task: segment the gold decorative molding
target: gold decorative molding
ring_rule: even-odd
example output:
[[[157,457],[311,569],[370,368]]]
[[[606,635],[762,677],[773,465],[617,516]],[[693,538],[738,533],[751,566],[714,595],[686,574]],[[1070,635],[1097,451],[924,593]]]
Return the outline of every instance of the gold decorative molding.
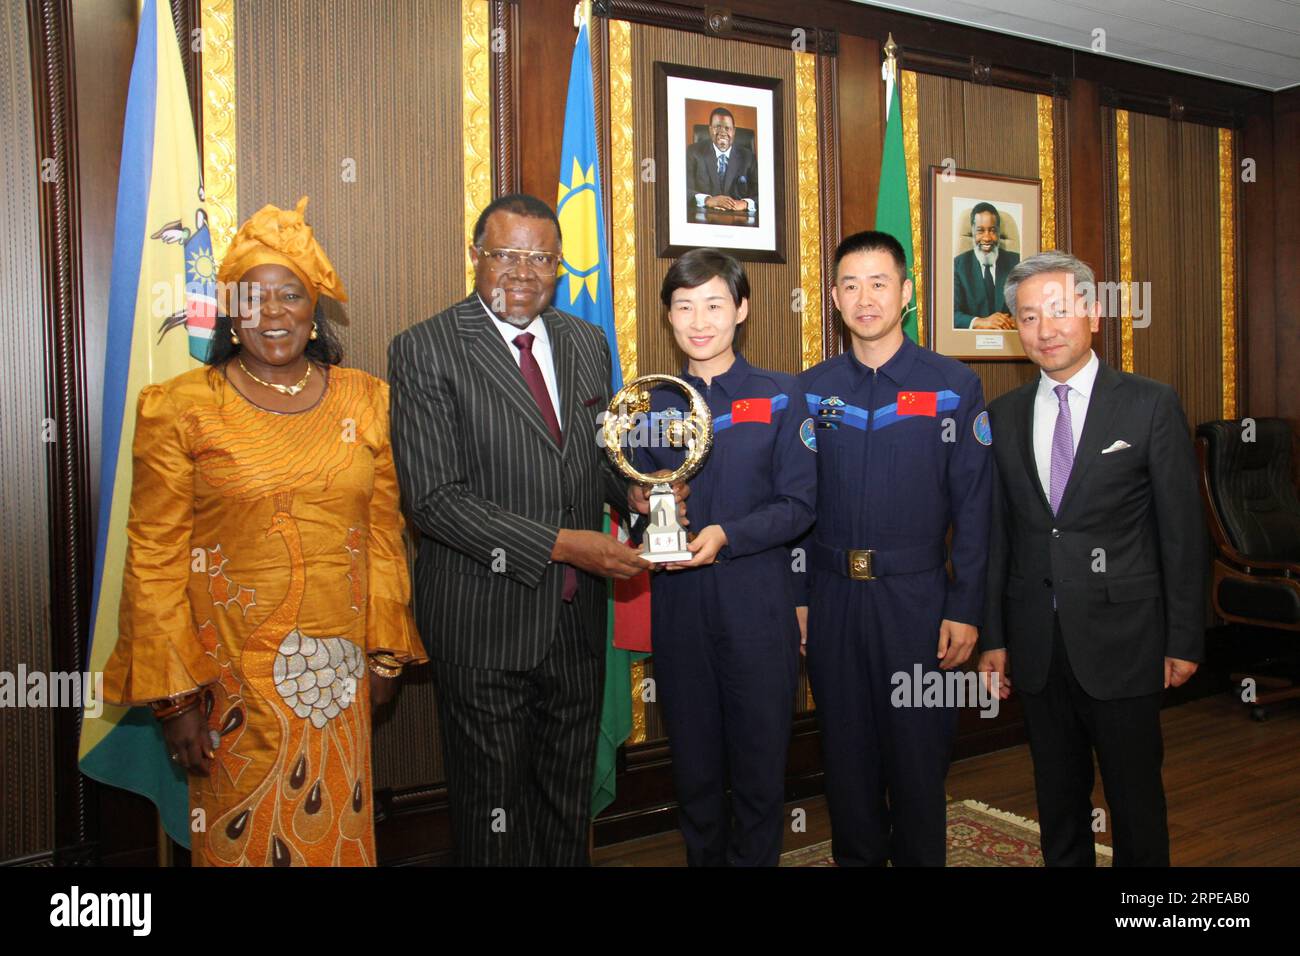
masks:
[[[799,208],[800,282],[802,294],[801,332],[802,352],[801,367],[806,370],[824,359],[822,308],[821,200],[818,131],[817,56],[807,53],[795,53],[796,84],[798,193]],[[805,709],[814,709],[810,681],[806,689]]]
[[[1234,159],[1234,137],[1231,128],[1218,128],[1218,139],[1220,276],[1221,280],[1221,363],[1222,418],[1233,419],[1237,416],[1236,389],[1236,269],[1235,214],[1236,166]]]
[[[630,671],[632,714],[632,730],[626,742],[634,744],[644,743],[647,738],[647,703],[644,696],[644,684],[646,677],[646,661],[642,659],[632,663]]]
[[[1129,133],[1129,112],[1124,110],[1115,110],[1115,117],[1119,251],[1119,262],[1121,290],[1121,366],[1123,371],[1130,372],[1134,371],[1133,331],[1129,295],[1132,279],[1132,236]]]
[[[924,292],[925,288],[922,233],[921,186],[918,113],[917,74],[913,71],[901,70],[901,98],[904,150],[907,173],[912,236],[914,293],[917,305],[917,328],[918,344],[926,346],[926,334]]]
[[[611,220],[608,225],[612,260],[611,278],[613,295],[615,328],[623,380],[629,381],[637,376],[637,274],[636,241],[638,166],[633,127],[634,110],[631,41],[631,23],[612,19],[607,21],[608,47],[607,57],[610,122],[610,172]],[[642,743],[646,741],[647,705],[642,692],[647,669],[643,659],[631,664],[631,691],[632,731],[628,739],[629,743]]]
[[[822,361],[821,222],[816,67],[817,55],[809,53],[795,53],[797,138],[798,197],[801,315],[802,368],[806,369]]]
[[[220,263],[238,227],[236,139],[236,92],[233,0],[202,0],[200,19],[202,46],[201,60],[202,72],[201,83],[203,146],[201,159],[205,209],[215,260]]]
[[[465,233],[467,245],[472,242],[474,224],[480,212],[492,199],[492,130],[489,5],[481,0],[461,0],[462,10],[462,140],[464,151],[463,184],[465,199]],[[466,263],[467,292],[474,288],[474,272],[467,256]]]
[[[610,113],[610,182],[612,220],[609,224],[613,262],[611,275],[613,288],[615,323],[621,369],[625,381],[635,378],[637,373],[637,276],[636,241],[638,164],[634,146],[633,123],[634,112],[631,43],[631,24],[621,20],[608,20],[609,107]]]
[[[1055,149],[1053,107],[1053,97],[1040,93],[1037,97],[1037,141],[1039,177],[1041,181],[1041,212],[1040,251],[1057,248],[1055,206]]]

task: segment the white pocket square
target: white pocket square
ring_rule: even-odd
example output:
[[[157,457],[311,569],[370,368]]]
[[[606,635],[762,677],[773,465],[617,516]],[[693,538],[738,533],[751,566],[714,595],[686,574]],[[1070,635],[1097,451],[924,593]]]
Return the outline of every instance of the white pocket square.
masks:
[[[1128,443],[1122,440],[1117,440],[1106,448],[1101,451],[1103,455],[1128,449],[1131,447]]]

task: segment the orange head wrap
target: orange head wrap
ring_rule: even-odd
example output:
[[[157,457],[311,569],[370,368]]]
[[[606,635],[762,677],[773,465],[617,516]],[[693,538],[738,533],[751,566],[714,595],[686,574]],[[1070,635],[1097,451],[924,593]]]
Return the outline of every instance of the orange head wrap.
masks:
[[[303,195],[292,212],[269,204],[264,206],[243,223],[234,237],[221,265],[217,278],[219,283],[236,283],[251,269],[259,265],[273,263],[287,267],[302,281],[313,303],[321,292],[341,302],[347,301],[347,294],[329,259],[314,237],[312,228],[306,223],[303,214],[309,199]]]

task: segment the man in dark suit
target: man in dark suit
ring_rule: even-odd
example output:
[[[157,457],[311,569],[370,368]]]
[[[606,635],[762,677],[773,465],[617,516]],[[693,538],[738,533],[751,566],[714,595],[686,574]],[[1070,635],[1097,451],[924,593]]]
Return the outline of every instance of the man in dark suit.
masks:
[[[736,128],[733,115],[726,108],[718,107],[710,114],[709,125],[710,141],[690,144],[687,151],[688,198],[698,207],[754,213],[758,194],[758,176],[753,151],[734,144]]]
[[[585,864],[606,634],[604,577],[628,578],[649,565],[600,530],[606,500],[622,511],[639,507],[597,443],[598,417],[609,405],[611,358],[601,329],[550,307],[561,249],[560,227],[553,211],[534,196],[512,195],[495,200],[479,217],[470,251],[475,270],[475,294],[396,336],[389,349],[393,446],[405,507],[422,537],[416,566],[415,611],[419,628],[433,664],[458,860],[464,864]]]
[[[989,202],[979,202],[973,208],[971,214],[972,249],[954,257],[954,329],[1015,329],[1015,324],[1006,307],[1002,290],[1008,276],[1021,259],[1017,253],[1001,248],[1000,212]]]
[[[1044,858],[1048,865],[1094,865],[1093,751],[1100,763],[1116,865],[1169,865],[1169,845],[1161,770],[1163,748],[1159,716],[1164,687],[1181,685],[1194,673],[1203,654],[1206,541],[1189,430],[1176,393],[1170,386],[1102,365],[1090,348],[1100,325],[1092,270],[1073,256],[1055,251],[1028,258],[1013,270],[1004,289],[1026,354],[1042,369],[1039,378],[989,404],[996,467],[986,609],[979,666],[1007,697],[1012,675],[1022,703],[1034,767]]]

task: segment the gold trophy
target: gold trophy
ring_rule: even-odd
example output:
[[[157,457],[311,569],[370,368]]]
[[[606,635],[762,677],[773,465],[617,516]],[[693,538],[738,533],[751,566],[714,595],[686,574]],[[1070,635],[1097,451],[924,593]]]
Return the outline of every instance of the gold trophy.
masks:
[[[671,375],[653,374],[640,377],[622,387],[613,397],[603,424],[604,448],[613,463],[624,476],[649,488],[649,524],[643,537],[642,558],[653,563],[689,561],[693,556],[687,547],[688,537],[678,520],[677,504],[671,485],[689,478],[698,472],[711,446],[712,438],[711,413],[702,395],[686,381]],[[672,448],[686,448],[686,457],[682,464],[668,475],[653,477],[639,473],[627,460],[625,445],[628,434],[642,428],[650,441],[663,441]],[[663,419],[661,428],[653,427],[650,410],[650,385],[671,384],[688,398],[691,407],[688,415]]]

